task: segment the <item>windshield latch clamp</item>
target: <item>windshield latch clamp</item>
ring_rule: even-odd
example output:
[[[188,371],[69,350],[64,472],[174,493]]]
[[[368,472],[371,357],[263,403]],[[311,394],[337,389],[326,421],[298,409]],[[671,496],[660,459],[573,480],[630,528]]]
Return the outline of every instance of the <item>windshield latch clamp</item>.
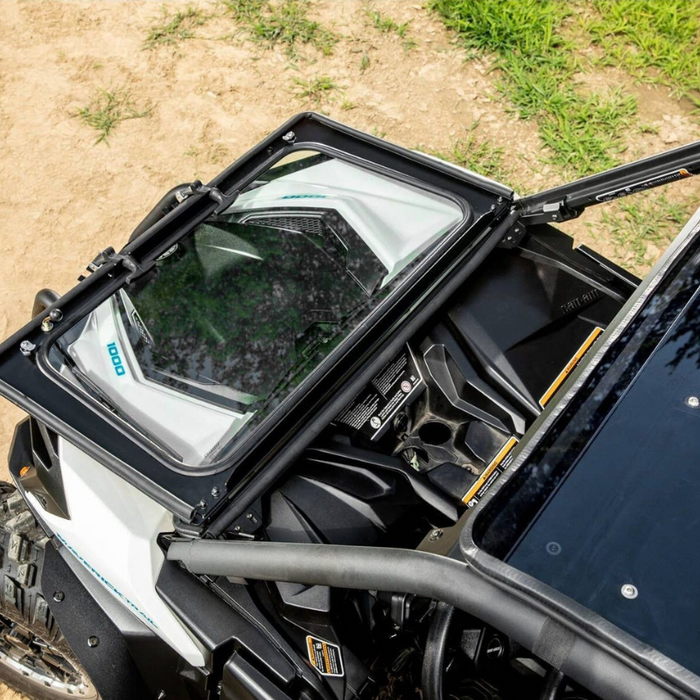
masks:
[[[88,266],[89,271],[94,272],[104,265],[109,263],[120,264],[131,273],[127,275],[126,282],[129,284],[144,275],[154,266],[155,262],[153,261],[144,265],[135,260],[130,254],[126,254],[116,253],[113,247],[108,247],[96,256]]]
[[[218,215],[222,213],[227,209],[235,202],[241,192],[237,190],[228,195],[224,194],[217,188],[204,185],[199,180],[195,180],[187,188],[176,193],[176,197],[181,202],[193,194],[199,194],[206,195],[211,199],[218,203],[214,213]]]

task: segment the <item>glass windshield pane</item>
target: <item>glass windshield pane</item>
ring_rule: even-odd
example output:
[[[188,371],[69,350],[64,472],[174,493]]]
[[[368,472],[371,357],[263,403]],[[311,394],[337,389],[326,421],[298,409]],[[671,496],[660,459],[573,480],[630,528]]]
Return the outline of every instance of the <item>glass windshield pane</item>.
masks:
[[[149,274],[121,290],[60,339],[51,351],[52,362],[64,376],[132,425],[174,459],[189,466],[207,465],[222,459],[241,432],[265,418],[385,296],[393,279],[428,247],[463,219],[463,210],[451,200],[327,156],[309,151],[292,154],[260,177],[221,215],[211,217],[163,255]]]

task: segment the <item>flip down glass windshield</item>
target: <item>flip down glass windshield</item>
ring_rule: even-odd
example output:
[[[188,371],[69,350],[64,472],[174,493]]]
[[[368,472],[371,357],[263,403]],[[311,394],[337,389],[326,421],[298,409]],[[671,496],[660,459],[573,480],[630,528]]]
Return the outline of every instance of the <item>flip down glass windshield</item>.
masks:
[[[211,465],[226,456],[237,438],[268,415],[383,299],[393,283],[424,251],[463,220],[465,212],[455,201],[317,152],[305,151],[291,154],[259,178],[223,213],[211,217],[159,258],[153,271],[111,297],[55,343],[50,354],[52,365],[77,388],[105,406],[177,462],[189,466]]]

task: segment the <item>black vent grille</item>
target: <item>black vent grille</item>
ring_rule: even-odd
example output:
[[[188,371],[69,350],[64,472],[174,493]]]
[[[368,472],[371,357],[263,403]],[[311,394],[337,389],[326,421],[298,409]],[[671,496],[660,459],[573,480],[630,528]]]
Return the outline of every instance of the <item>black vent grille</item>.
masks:
[[[296,231],[317,236],[323,236],[327,230],[326,226],[320,217],[304,215],[281,215],[277,216],[251,217],[246,219],[245,223],[291,231]]]

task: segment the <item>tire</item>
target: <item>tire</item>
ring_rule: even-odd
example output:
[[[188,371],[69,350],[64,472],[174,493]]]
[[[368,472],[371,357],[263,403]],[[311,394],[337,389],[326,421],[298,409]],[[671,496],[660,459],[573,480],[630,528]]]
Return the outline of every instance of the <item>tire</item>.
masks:
[[[45,548],[48,538],[13,485],[0,481],[0,682],[34,700],[99,700],[98,694],[59,630],[39,587]]]

